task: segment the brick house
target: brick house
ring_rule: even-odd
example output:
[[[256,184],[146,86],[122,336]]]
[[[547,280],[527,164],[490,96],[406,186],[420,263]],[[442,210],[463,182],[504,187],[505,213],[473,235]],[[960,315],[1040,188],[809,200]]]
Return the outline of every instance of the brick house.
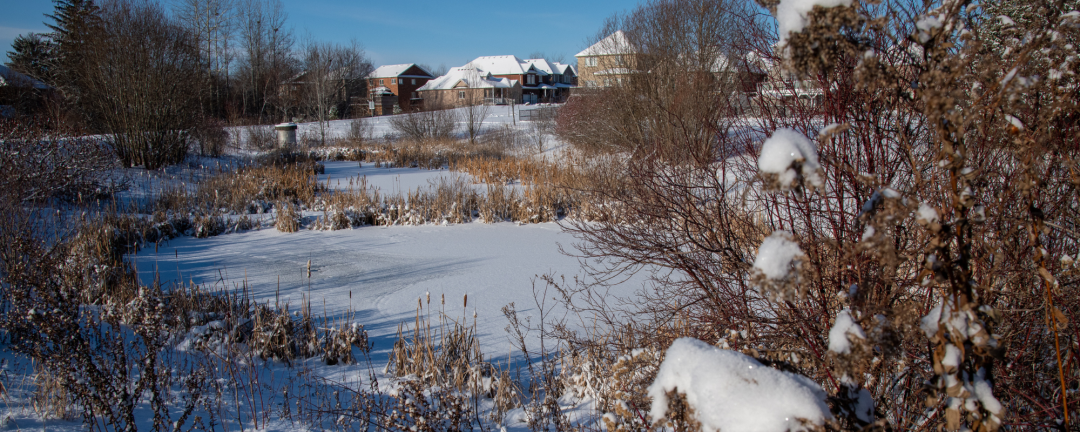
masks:
[[[409,111],[422,109],[422,100],[417,91],[429,81],[435,77],[421,67],[415,64],[382,65],[368,75],[369,105],[373,115],[387,115],[402,111]]]

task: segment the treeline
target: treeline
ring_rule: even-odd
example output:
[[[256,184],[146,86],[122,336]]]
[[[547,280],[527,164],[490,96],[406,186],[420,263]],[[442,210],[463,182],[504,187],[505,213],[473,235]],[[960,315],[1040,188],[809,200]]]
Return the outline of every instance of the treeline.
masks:
[[[13,69],[41,81],[56,89],[36,110],[54,122],[86,132],[107,134],[124,166],[142,165],[151,168],[180,161],[190,148],[209,154],[220,153],[225,139],[221,126],[300,119],[324,122],[353,115],[349,101],[367,91],[363,79],[372,66],[358,42],[343,45],[307,39],[299,40],[287,24],[287,15],[279,0],[182,0],[169,7],[149,0],[56,0],[54,13],[47,16],[50,33],[21,35],[14,41],[8,65]]]

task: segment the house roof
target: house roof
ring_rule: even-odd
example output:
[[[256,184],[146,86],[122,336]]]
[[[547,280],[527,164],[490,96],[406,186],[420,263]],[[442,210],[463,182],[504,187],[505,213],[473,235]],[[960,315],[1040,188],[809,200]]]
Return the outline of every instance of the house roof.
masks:
[[[379,86],[381,87],[374,88],[371,92],[371,93],[376,94],[393,94],[393,92],[388,88],[384,86]]]
[[[572,72],[572,75],[577,75],[577,71],[572,65],[559,63],[560,62],[555,62],[551,64],[556,68],[558,74],[566,75],[568,71]]]
[[[630,53],[635,53],[638,51],[629,40],[625,32],[621,30],[619,30],[575,55],[575,57],[588,56],[610,55]]]
[[[0,87],[11,85],[12,86],[27,87],[32,86],[33,88],[42,90],[52,88],[44,83],[29,76],[13,70],[2,64],[0,64]]]
[[[517,84],[517,80],[512,80],[505,78],[493,78],[491,72],[485,71],[475,67],[463,66],[461,67],[454,67],[449,70],[446,75],[438,77],[429,81],[417,90],[419,91],[434,90],[448,90],[456,88],[462,83],[469,88],[512,88]]]
[[[532,64],[522,60],[512,55],[505,55],[501,56],[486,56],[478,57],[463,67],[476,68],[488,72],[494,75],[519,75],[527,73]]]
[[[415,75],[417,78],[427,78],[434,77],[429,72],[415,64],[411,63],[409,64],[383,65],[376,69],[368,75],[368,78],[392,78],[402,76],[409,69],[415,66],[423,72],[426,76]],[[414,75],[407,75],[412,78]]]
[[[547,59],[528,59],[523,62],[530,64],[537,70],[541,71],[547,74],[554,74],[559,73],[557,69],[554,65],[555,63],[548,62]]]

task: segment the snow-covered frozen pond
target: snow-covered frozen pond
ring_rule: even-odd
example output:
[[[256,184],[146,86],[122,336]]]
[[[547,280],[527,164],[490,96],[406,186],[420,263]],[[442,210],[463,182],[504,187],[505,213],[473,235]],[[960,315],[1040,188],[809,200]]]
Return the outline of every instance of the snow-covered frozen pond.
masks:
[[[471,317],[476,312],[482,347],[490,355],[505,354],[511,349],[504,330],[507,323],[499,309],[512,302],[526,315],[537,313],[531,285],[537,275],[552,273],[570,278],[580,273],[578,259],[559,253],[560,242],[569,250],[574,239],[553,223],[530,225],[469,223],[449,226],[428,225],[420,226],[366,227],[351,230],[284,233],[268,229],[201,239],[186,237],[175,239],[157,251],[134,256],[143,281],[152,283],[156,269],[163,283],[182,280],[233,288],[245,283],[256,300],[289,302],[293,311],[305,296],[310,299],[314,313],[335,316],[351,308],[357,312],[356,321],[366,326],[379,352],[390,348],[399,323],[413,321],[418,299],[431,295],[431,306],[438,312],[443,294],[446,298],[445,312],[451,317]],[[631,293],[641,279],[624,283],[622,293]],[[307,277],[307,260],[311,260],[311,278]],[[468,297],[468,308],[463,305],[466,293]],[[543,282],[537,279],[537,288],[543,288]]]
[[[434,170],[407,168],[392,168],[382,167],[376,168],[374,164],[369,162],[361,163],[346,161],[327,161],[323,163],[326,172],[319,176],[319,181],[328,184],[329,188],[335,190],[346,190],[357,187],[359,178],[365,178],[368,190],[373,191],[378,190],[383,195],[405,194],[418,188],[425,189],[437,183],[443,179],[450,180],[462,178],[471,180],[469,175],[444,169]]]

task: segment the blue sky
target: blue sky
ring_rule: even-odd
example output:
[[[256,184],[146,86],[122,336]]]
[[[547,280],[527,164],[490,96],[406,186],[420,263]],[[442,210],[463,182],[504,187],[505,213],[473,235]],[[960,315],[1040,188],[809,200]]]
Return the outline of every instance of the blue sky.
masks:
[[[478,56],[491,55],[516,55],[523,58],[538,50],[552,56],[563,54],[568,62],[573,62],[573,55],[585,48],[587,39],[595,34],[604,19],[614,13],[633,9],[638,0],[600,0],[545,2],[523,1],[499,2],[429,0],[414,0],[402,2],[384,2],[337,0],[282,0],[289,17],[288,22],[299,40],[308,33],[317,40],[346,43],[354,38],[362,44],[375,65],[403,63],[422,63],[437,67],[441,64],[449,67],[460,66]],[[0,18],[0,56],[5,61],[14,37],[30,31],[46,32],[44,13],[52,13],[53,3],[49,0],[7,0]]]

